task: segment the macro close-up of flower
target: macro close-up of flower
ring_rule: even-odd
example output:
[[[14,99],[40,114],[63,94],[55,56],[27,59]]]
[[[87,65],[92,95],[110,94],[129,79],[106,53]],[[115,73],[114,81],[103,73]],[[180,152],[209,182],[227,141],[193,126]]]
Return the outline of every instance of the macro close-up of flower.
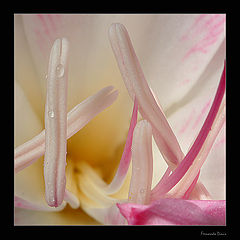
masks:
[[[226,14],[14,14],[14,225],[198,225],[208,225],[226,226],[226,32]]]

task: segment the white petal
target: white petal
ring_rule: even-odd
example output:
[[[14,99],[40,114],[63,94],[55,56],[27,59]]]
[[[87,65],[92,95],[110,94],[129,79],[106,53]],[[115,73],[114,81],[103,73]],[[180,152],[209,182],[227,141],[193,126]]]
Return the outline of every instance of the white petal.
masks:
[[[44,99],[41,93],[40,84],[36,71],[33,59],[28,45],[26,39],[24,32],[22,20],[21,16],[15,14],[14,19],[14,78],[21,86],[34,111],[41,120],[43,122],[44,115],[42,114],[44,110]]]
[[[147,80],[158,97],[163,108],[165,110],[185,96],[197,82],[200,88],[206,88],[205,83],[199,84],[199,78],[224,40],[225,34],[225,15],[211,15],[179,14],[177,15],[156,15],[156,21],[149,30],[149,36],[147,33],[145,37],[144,53],[138,49],[136,44],[136,52],[138,56]],[[133,41],[134,47],[135,42]]]
[[[46,206],[47,206],[44,196],[44,189],[43,168],[43,159],[41,158],[36,162],[15,175],[14,178],[14,189],[15,195],[28,201],[32,203],[41,205]]]
[[[20,85],[17,81],[14,81],[14,147],[24,143],[26,141],[27,141],[36,135],[41,131],[42,127],[42,125],[38,117],[34,111],[31,104],[25,94],[25,93]]]
[[[32,108],[19,84],[16,81],[14,85],[15,89],[15,107],[14,111],[15,115],[14,119],[15,145],[17,146],[23,143],[39,133],[42,127],[40,122],[36,115],[33,111]],[[14,191],[16,195],[28,201],[33,202],[37,204],[45,204],[44,196],[44,192],[43,185],[44,187],[43,179],[43,175],[41,170],[43,166],[40,158],[39,161],[34,164],[20,173],[14,176]]]

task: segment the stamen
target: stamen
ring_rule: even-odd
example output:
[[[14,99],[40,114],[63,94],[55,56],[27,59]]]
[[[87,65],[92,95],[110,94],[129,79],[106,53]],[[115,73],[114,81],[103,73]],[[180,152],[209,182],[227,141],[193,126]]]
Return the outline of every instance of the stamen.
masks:
[[[75,195],[70,192],[66,189],[64,197],[64,199],[66,202],[62,203],[61,206],[60,206],[56,208],[51,208],[48,206],[38,204],[30,202],[20,197],[16,196],[14,196],[14,205],[15,207],[27,209],[37,211],[60,211],[64,209],[66,205],[66,203],[67,201],[73,209],[77,209],[80,205],[79,201]]]
[[[42,131],[42,132],[33,138],[29,141],[28,141],[21,145],[16,148],[15,147],[14,154],[14,158],[16,159],[23,155],[27,152],[29,152],[33,150],[35,148],[42,144],[45,140],[45,131]]]
[[[191,193],[191,195],[189,195],[189,199],[207,200],[211,200],[212,199],[209,192],[207,190],[203,184],[198,181],[194,188],[193,189]]]
[[[72,193],[66,189],[65,188],[64,200],[69,203],[70,206],[74,209],[75,209],[79,208],[80,204],[80,203],[77,197]]]
[[[200,170],[192,183],[188,189],[185,193],[183,197],[181,198],[185,199],[188,199],[196,184],[198,180],[200,174]]]
[[[47,97],[45,111],[45,139],[46,145],[45,149],[44,168],[45,192],[45,198],[48,205],[56,207],[61,205],[64,197],[66,181],[65,175],[66,157],[67,124],[67,76],[68,44],[68,40],[64,39],[57,39],[54,43],[51,51],[49,63],[47,86]]]
[[[82,173],[77,175],[78,181],[78,185],[81,190],[81,192],[85,194],[85,195],[96,203],[103,207],[108,207],[114,204],[119,200],[106,195],[102,188],[106,187],[106,186],[102,179],[97,175],[95,171],[91,170],[93,169],[85,163],[81,163],[80,168]],[[99,184],[95,184],[99,182]]]
[[[113,89],[112,85],[104,88],[98,92],[94,95],[89,97],[85,100],[76,106],[70,111],[67,116],[67,139],[71,137],[81,129],[92,119],[98,114],[105,109],[111,105],[116,99],[118,94],[117,90],[111,92]],[[14,151],[14,158],[15,164],[14,162],[15,173],[19,172],[30,165],[38,159],[44,154],[45,150],[45,129],[42,132],[27,142],[17,147]]]
[[[148,204],[150,199],[151,186],[152,182],[153,167],[152,144],[152,132],[151,125],[145,120],[141,120],[136,126],[134,130],[132,148],[132,174],[129,192],[129,196],[128,198],[129,202],[133,203],[142,204]]]
[[[134,100],[135,95],[139,104],[139,110],[142,116],[151,123],[153,130],[153,134],[156,142],[160,150],[168,164],[174,164],[174,166],[182,160],[184,156],[181,150],[177,140],[164,114],[154,98],[153,94],[146,81],[139,62],[136,55],[127,31],[123,25],[118,23],[116,24],[112,24],[109,30],[109,37],[111,44],[113,50],[121,73],[125,84],[130,96]]]
[[[135,97],[134,104],[131,120],[130,125],[126,142],[124,149],[119,165],[118,169],[112,181],[107,187],[104,191],[108,194],[112,194],[118,191],[122,185],[126,176],[129,166],[131,159],[132,153],[131,149],[132,145],[133,132],[137,122],[137,118],[138,106],[136,98]]]
[[[178,183],[177,187],[174,191],[174,197],[179,197],[183,196],[194,180],[197,175],[209,152],[215,140],[225,121],[225,64],[224,69],[222,75],[215,97],[213,103],[206,119],[194,143],[186,156],[176,169],[165,181],[160,184],[156,185],[152,192],[152,199],[156,199],[166,193],[171,189]]]

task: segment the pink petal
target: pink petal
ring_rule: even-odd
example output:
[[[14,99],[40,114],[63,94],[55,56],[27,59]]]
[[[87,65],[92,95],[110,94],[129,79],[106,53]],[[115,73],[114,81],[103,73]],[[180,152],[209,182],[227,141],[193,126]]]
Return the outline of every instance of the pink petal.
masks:
[[[142,205],[126,203],[121,204],[117,204],[122,214],[127,220],[129,225],[225,225],[225,208],[226,202],[223,200],[216,201],[212,200],[207,201],[207,200],[202,201],[200,200],[195,201],[195,200],[169,199],[162,199],[157,201],[156,201],[150,205]]]

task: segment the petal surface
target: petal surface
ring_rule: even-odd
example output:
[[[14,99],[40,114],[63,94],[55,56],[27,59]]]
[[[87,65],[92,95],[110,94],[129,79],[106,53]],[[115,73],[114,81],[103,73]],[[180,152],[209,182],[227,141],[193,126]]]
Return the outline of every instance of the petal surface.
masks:
[[[16,81],[14,81],[14,147],[16,147],[22,144],[30,139],[41,131],[42,127],[41,121],[40,121],[27,97],[20,84]]]
[[[118,204],[120,211],[127,220],[130,225],[225,225],[225,201],[200,201],[202,200],[195,201],[191,200],[171,199],[161,199],[149,205],[127,204],[128,203]]]
[[[44,112],[44,97],[41,92],[40,82],[39,81],[38,76],[33,59],[26,37],[24,30],[23,23],[21,16],[15,13],[14,18],[14,79],[21,87],[33,110],[42,123],[43,125],[43,117],[42,113]]]
[[[14,225],[19,226],[28,225],[99,225],[99,222],[96,221],[81,210],[79,208],[77,211],[74,209],[69,208],[71,207],[66,207],[63,211],[59,212],[47,212],[35,211],[18,208],[15,209],[14,216]]]
[[[146,77],[151,87],[159,99],[164,111],[178,103],[187,94],[192,91],[194,86],[198,83],[198,89],[207,89],[207,82],[199,84],[199,79],[224,41],[225,37],[225,15],[217,14],[185,14],[157,15],[156,20],[153,24],[152,28],[149,28],[149,35],[146,33],[144,51],[147,52],[146,56],[136,50],[138,56]],[[191,101],[190,95],[187,100]],[[132,45],[136,46],[134,40]]]

